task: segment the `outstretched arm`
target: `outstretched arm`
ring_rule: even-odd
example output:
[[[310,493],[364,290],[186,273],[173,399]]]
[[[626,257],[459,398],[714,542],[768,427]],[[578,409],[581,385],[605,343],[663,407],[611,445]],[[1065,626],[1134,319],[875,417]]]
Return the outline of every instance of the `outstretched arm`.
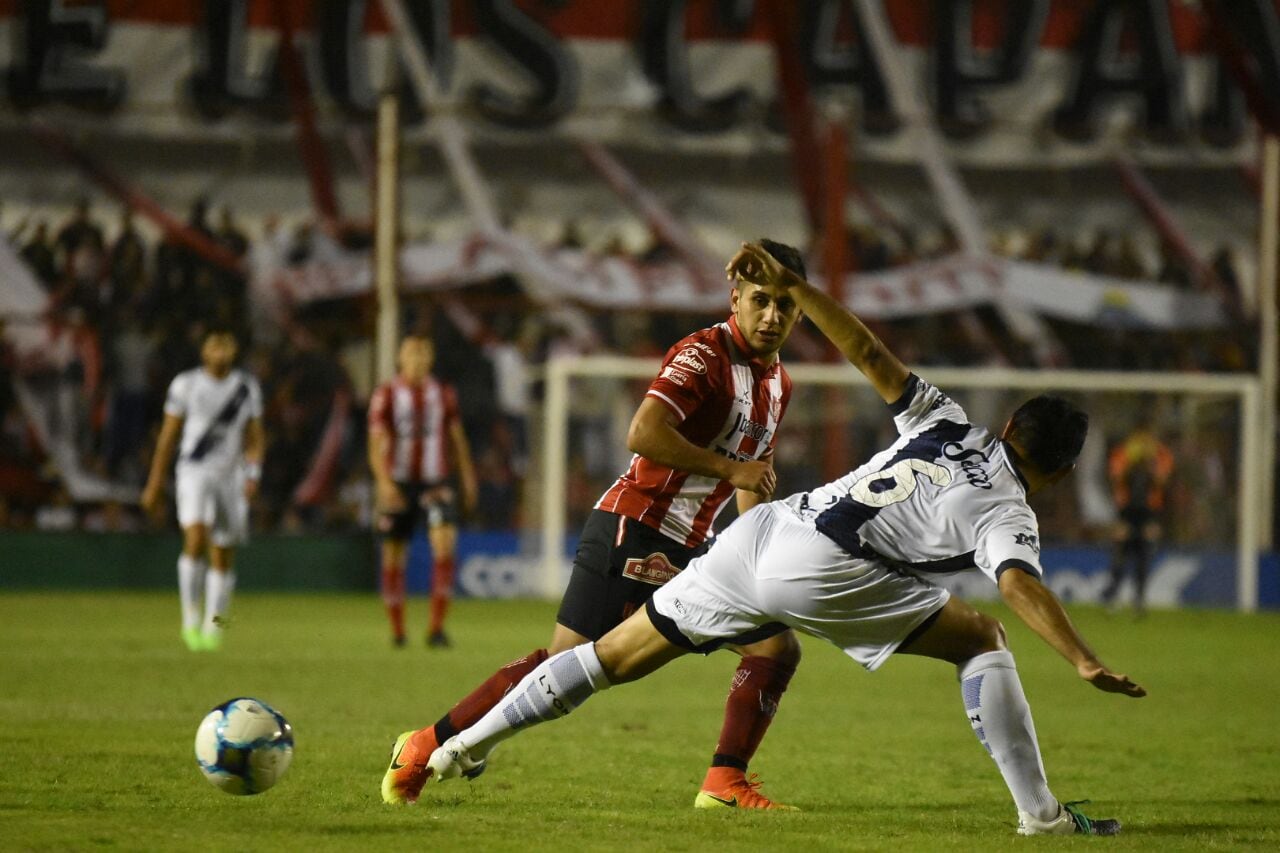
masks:
[[[1146,695],[1146,690],[1130,680],[1127,675],[1112,672],[1101,662],[1076,629],[1056,596],[1036,577],[1017,569],[1009,569],[1000,576],[999,587],[1004,600],[1018,616],[1025,623],[1072,664],[1079,675],[1101,691],[1122,693],[1136,699]]]
[[[787,287],[799,306],[847,359],[865,375],[873,387],[887,403],[893,403],[901,397],[910,374],[908,370],[865,324],[826,293],[816,288],[790,270],[784,267],[761,245],[744,243],[742,248],[726,267],[727,276],[763,285],[775,284]]]

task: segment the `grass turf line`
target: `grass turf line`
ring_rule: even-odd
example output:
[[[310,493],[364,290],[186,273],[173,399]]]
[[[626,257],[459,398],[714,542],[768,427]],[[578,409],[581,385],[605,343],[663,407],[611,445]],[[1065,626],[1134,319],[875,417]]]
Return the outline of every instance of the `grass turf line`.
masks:
[[[1147,686],[1152,696],[1138,701],[1097,693],[1003,609],[988,606],[1007,626],[1035,717],[1052,788],[1062,798],[1093,798],[1092,815],[1121,817],[1126,833],[1117,839],[1016,839],[1015,814],[997,771],[968,728],[951,667],[915,658],[893,658],[880,672],[868,675],[833,649],[806,639],[804,661],[754,764],[772,797],[804,808],[800,814],[702,813],[690,807],[717,735],[734,659],[729,653],[678,661],[643,683],[616,688],[588,703],[569,720],[543,726],[501,747],[481,780],[429,787],[417,808],[383,807],[377,790],[391,741],[399,731],[428,723],[497,666],[547,641],[555,607],[537,602],[458,602],[451,617],[452,651],[427,650],[419,634],[408,649],[391,649],[376,597],[241,594],[222,653],[190,654],[179,642],[176,593],[21,593],[0,597],[0,849],[364,850],[395,845],[468,850],[1026,849],[1047,844],[1105,844],[1109,849],[1230,850],[1280,847],[1280,668],[1274,650],[1280,617],[1208,612],[1157,612],[1141,623],[1082,607],[1077,620],[1105,659]],[[247,799],[222,795],[202,780],[192,756],[193,731],[207,709],[235,695],[256,695],[279,708],[294,725],[297,745],[293,767],[274,790]],[[410,624],[422,631],[426,604],[413,601]]]

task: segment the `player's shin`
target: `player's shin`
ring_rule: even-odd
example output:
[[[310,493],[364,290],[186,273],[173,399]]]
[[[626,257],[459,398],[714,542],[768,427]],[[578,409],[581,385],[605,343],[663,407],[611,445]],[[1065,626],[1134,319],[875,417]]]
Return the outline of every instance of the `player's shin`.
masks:
[[[475,760],[482,760],[498,743],[531,726],[563,717],[578,707],[595,693],[610,686],[593,644],[587,643],[548,658],[536,667],[474,725],[458,734],[458,739]]]
[[[434,725],[434,732],[437,743],[443,743],[451,737],[476,723],[520,682],[530,672],[549,658],[546,649],[538,649],[526,656],[506,664],[460,701]]]
[[[1052,820],[1059,814],[1059,804],[1048,786],[1031,715],[1012,655],[1007,651],[994,651],[975,656],[957,668],[966,712],[976,735],[994,759],[1019,810],[1039,820]]]
[[[731,767],[745,771],[773,719],[782,696],[795,672],[795,667],[767,657],[752,655],[743,658],[735,672],[726,703],[725,718],[712,762],[712,767]]]
[[[405,633],[404,615],[405,599],[405,574],[401,565],[388,565],[384,562],[381,572],[380,583],[381,596],[391,628],[393,640],[400,644],[404,643]]]
[[[432,572],[429,635],[436,636],[443,632],[444,623],[452,596],[455,569],[454,558],[450,555],[436,557]]]
[[[183,626],[184,630],[198,630],[201,620],[201,605],[204,589],[207,566],[202,559],[183,554],[178,557],[177,567]]]
[[[202,629],[207,642],[221,635],[222,619],[228,611],[236,580],[235,570],[229,568],[224,570],[213,569],[206,574],[205,616]]]

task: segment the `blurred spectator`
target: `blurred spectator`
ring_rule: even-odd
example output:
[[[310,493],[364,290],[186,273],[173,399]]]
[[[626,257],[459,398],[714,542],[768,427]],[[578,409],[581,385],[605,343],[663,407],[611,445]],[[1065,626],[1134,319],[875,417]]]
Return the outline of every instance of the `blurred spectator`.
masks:
[[[59,261],[64,268],[70,264],[73,256],[79,251],[86,248],[98,253],[104,250],[104,239],[102,229],[91,220],[89,199],[82,197],[75,204],[73,216],[60,230],[55,241],[55,249]]]
[[[143,328],[139,318],[132,317],[125,320],[109,342],[109,371],[111,378],[111,406],[104,443],[106,468],[109,475],[140,484],[145,471],[136,466],[139,451],[148,432],[149,406],[151,384],[151,361],[155,348],[154,340]],[[136,463],[127,470],[121,470],[125,462]]]
[[[108,273],[111,284],[111,303],[117,312],[124,309],[132,310],[144,291],[146,271],[146,248],[140,235],[134,226],[132,210],[126,206],[122,211],[120,232],[112,245],[108,258]]]
[[[1226,286],[1227,292],[1238,298],[1241,294],[1239,277],[1232,247],[1228,245],[1222,245],[1215,251],[1210,262],[1210,267],[1221,283]]]
[[[1190,289],[1192,283],[1190,272],[1185,261],[1172,245],[1165,241],[1161,241],[1160,248],[1160,268],[1157,273],[1157,281],[1173,285],[1178,289]]]
[[[517,478],[522,477],[527,465],[527,420],[529,413],[529,361],[536,345],[537,328],[531,321],[519,325],[514,317],[508,316],[495,323],[495,337],[483,343],[483,352],[491,364],[494,376],[494,394],[498,418],[493,434],[494,441],[502,448],[512,470]]]
[[[57,279],[57,268],[55,260],[54,248],[50,242],[47,223],[44,219],[37,221],[32,237],[22,248],[20,254],[40,281],[48,287],[53,286]]]

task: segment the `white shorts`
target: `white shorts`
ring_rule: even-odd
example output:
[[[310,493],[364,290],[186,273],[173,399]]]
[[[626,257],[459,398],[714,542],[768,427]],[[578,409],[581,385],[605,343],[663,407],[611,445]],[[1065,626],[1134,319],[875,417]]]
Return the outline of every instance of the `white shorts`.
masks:
[[[180,466],[176,473],[176,501],[179,525],[185,528],[199,523],[209,529],[211,542],[215,547],[226,548],[244,544],[248,539],[249,502],[244,493],[244,477],[241,471],[208,471]]]
[[[719,536],[707,553],[693,560],[686,569],[653,594],[649,614],[658,613],[657,628],[680,646],[710,649],[776,621],[834,644],[867,669],[876,670],[911,633],[950,600],[948,591],[876,561],[849,554],[782,502],[772,502],[752,508]],[[687,642],[681,643],[668,632],[673,626]]]

